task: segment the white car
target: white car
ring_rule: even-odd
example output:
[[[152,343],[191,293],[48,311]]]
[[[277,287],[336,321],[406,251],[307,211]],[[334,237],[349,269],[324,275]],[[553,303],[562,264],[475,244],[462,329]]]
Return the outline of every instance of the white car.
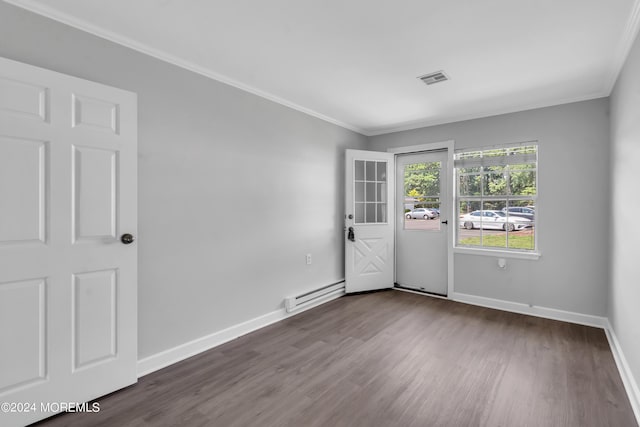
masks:
[[[533,226],[534,222],[530,219],[513,215],[509,215],[508,218],[506,212],[495,210],[478,210],[465,215],[461,215],[459,220],[460,226],[470,230],[475,228],[490,229],[501,229],[507,231],[512,231],[525,229]]]
[[[405,217],[408,219],[432,219],[436,217],[435,213],[429,209],[423,208],[417,208],[412,211],[408,212],[405,213]]]

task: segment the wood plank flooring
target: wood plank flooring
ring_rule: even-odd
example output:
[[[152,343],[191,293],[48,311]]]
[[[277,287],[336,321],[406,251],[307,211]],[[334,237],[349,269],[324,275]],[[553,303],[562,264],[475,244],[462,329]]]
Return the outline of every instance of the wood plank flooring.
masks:
[[[138,384],[99,399],[100,412],[62,414],[41,422],[39,426],[343,426],[439,426],[626,427],[637,426],[604,333],[599,329],[493,310],[397,291],[396,290],[344,297],[260,330],[142,378]]]

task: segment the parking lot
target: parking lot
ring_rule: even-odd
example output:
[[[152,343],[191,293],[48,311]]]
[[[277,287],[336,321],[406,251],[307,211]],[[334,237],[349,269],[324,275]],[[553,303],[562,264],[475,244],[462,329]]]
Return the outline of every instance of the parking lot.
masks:
[[[436,231],[441,229],[440,218],[430,219],[431,220],[419,219],[408,219],[404,218],[405,230],[427,230]],[[458,232],[460,239],[471,237],[478,237],[482,234],[480,229],[467,230],[461,227]],[[482,231],[484,235],[491,235],[505,233],[501,230],[486,229]],[[455,222],[453,221],[445,226],[455,226]]]

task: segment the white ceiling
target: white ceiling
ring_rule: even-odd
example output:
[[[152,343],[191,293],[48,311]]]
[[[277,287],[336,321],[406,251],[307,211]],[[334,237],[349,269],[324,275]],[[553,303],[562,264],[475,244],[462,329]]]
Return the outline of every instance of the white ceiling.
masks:
[[[608,96],[639,27],[640,0],[269,0],[55,0],[6,0],[6,1],[82,29],[359,132],[370,135],[600,97]],[[415,77],[443,69],[452,80],[428,87]]]

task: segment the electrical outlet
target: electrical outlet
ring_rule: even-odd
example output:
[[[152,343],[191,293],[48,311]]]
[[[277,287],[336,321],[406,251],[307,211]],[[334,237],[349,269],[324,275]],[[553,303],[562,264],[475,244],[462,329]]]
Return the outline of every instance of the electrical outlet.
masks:
[[[308,265],[312,264],[312,258],[311,254],[306,254],[306,264]]]

